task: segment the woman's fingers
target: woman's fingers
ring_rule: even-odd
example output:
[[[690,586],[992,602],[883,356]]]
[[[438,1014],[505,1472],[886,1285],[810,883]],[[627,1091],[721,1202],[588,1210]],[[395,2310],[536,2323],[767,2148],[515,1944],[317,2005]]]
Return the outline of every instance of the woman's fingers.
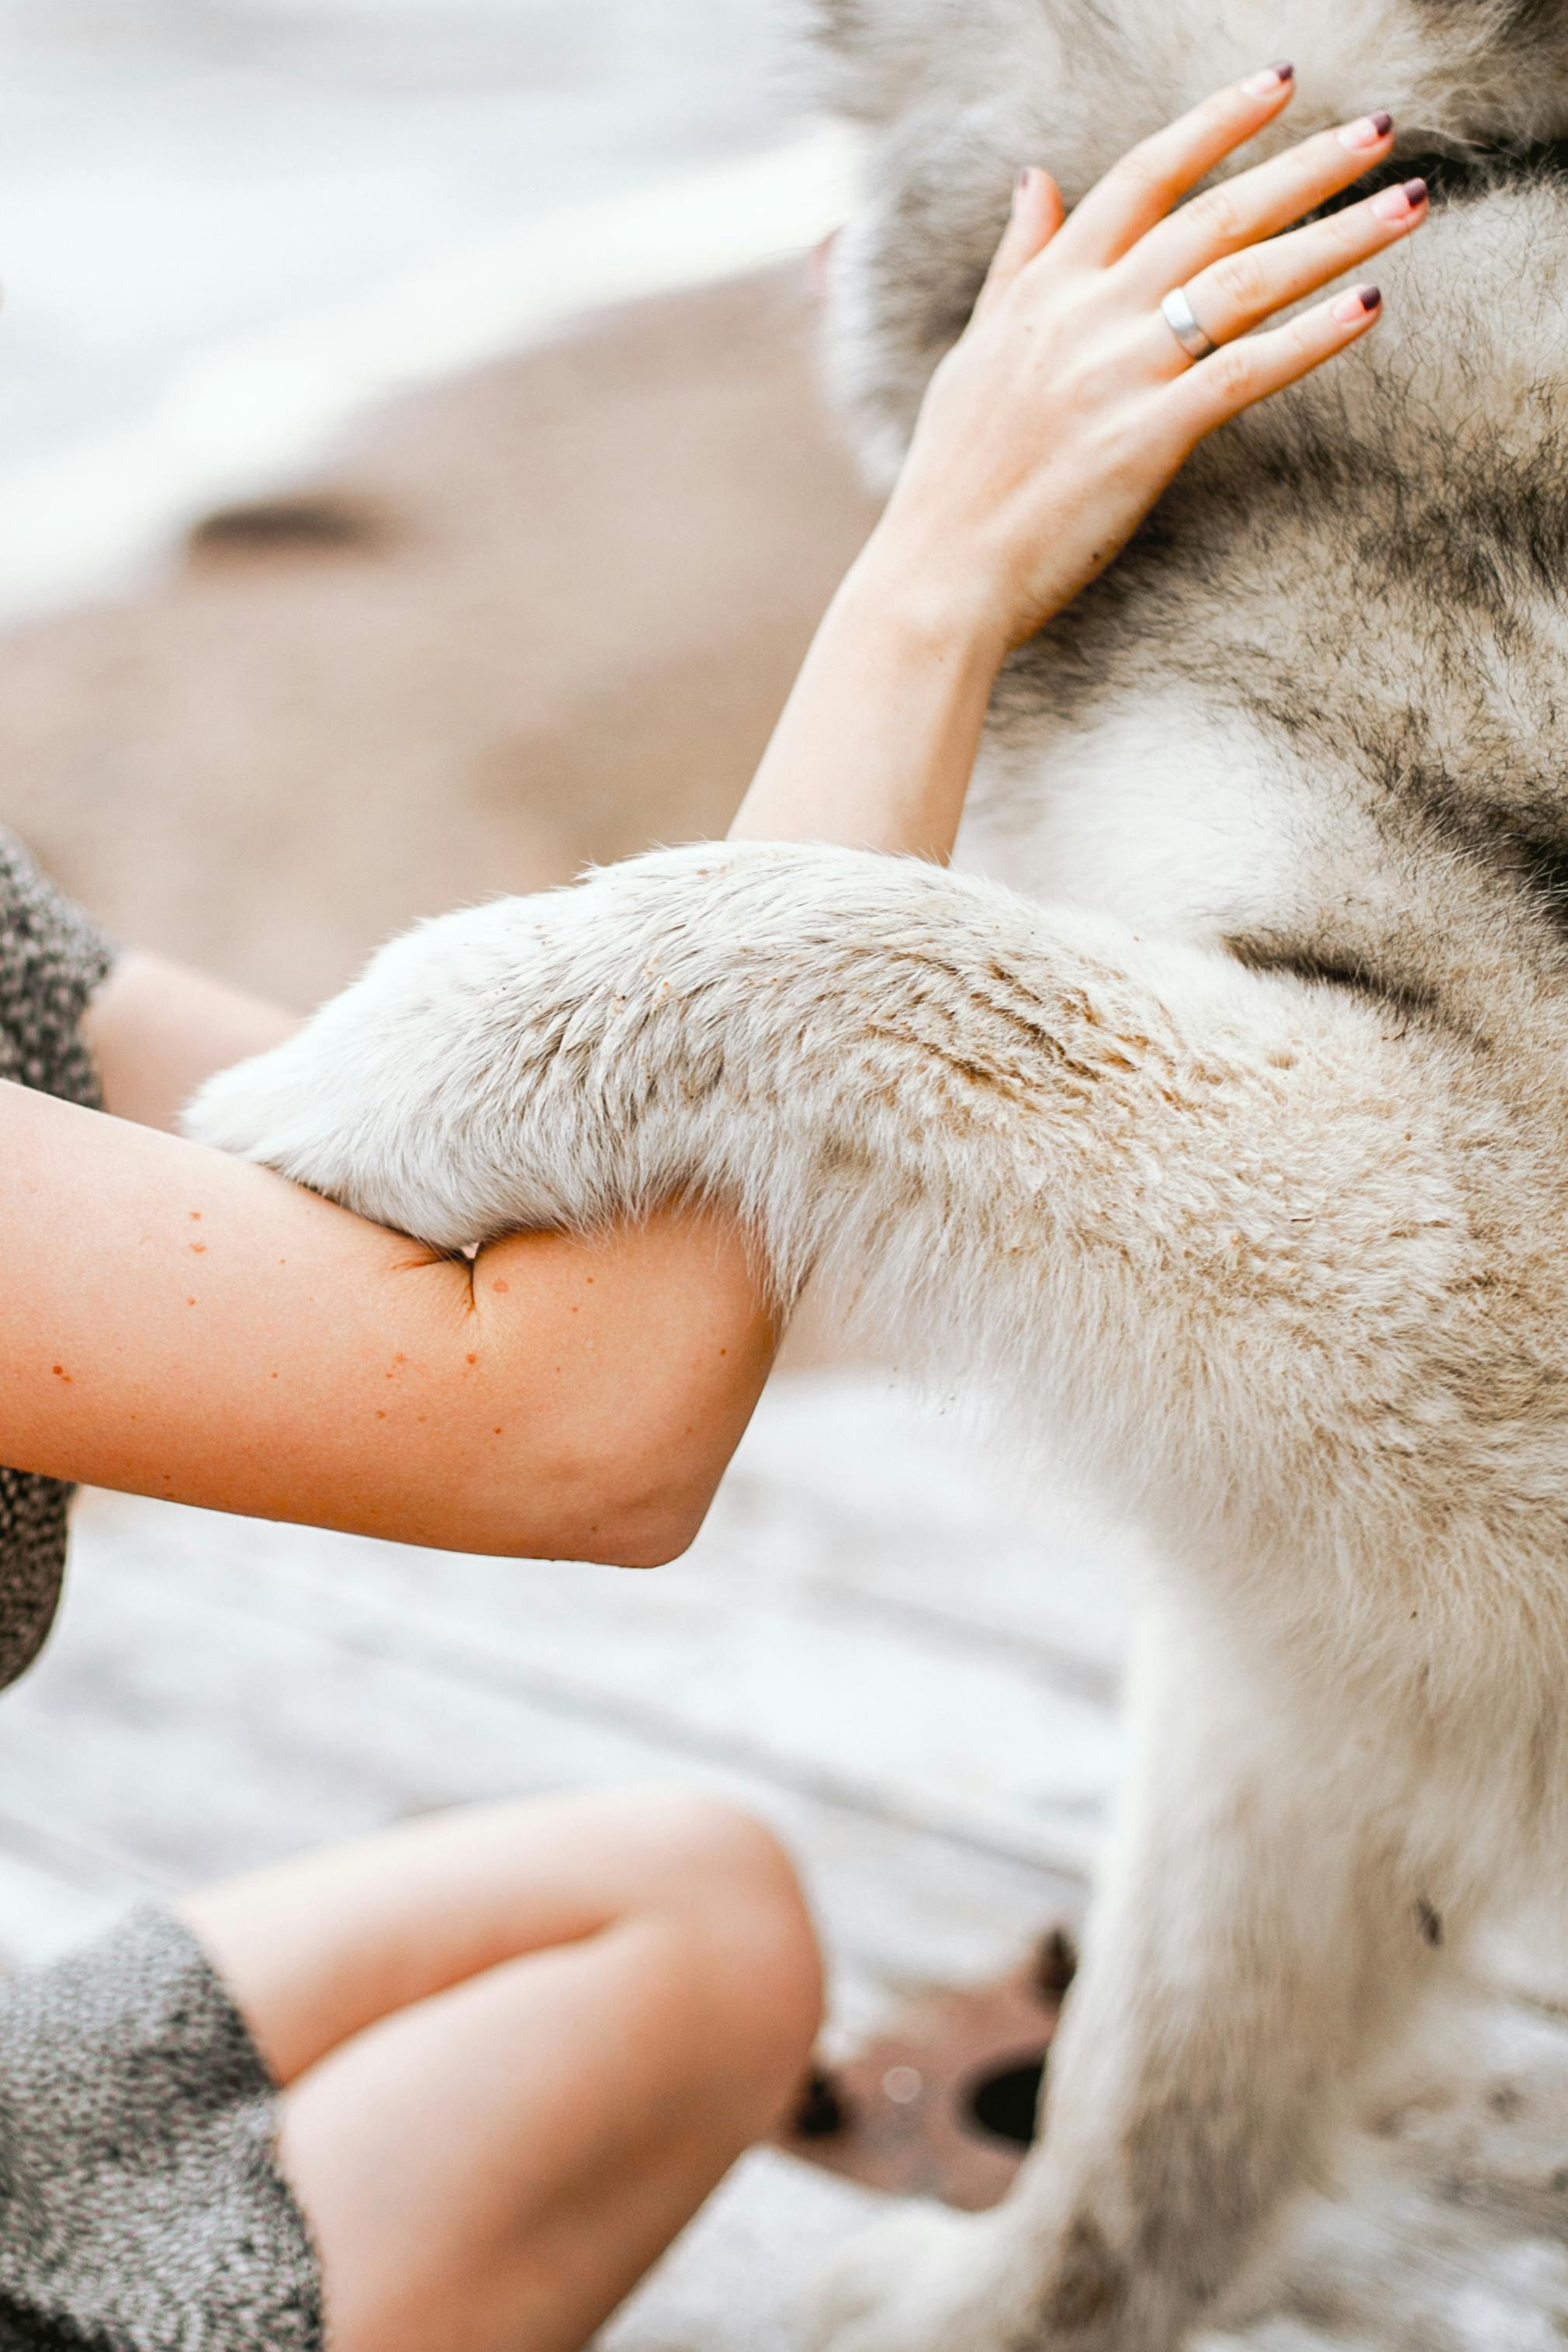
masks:
[[[1277,234],[1354,183],[1368,169],[1385,159],[1393,145],[1392,117],[1379,112],[1308,140],[1286,152],[1208,189],[1152,228],[1124,259],[1121,275],[1159,297],[1219,257]]]
[[[1030,165],[1021,171],[1016,183],[1009,218],[976,305],[975,316],[983,317],[1024,269],[1056,236],[1065,217],[1065,208],[1057,184],[1047,172]]]
[[[1078,205],[1061,236],[1063,255],[1085,266],[1106,266],[1117,260],[1162,219],[1184,195],[1237,148],[1254,136],[1281,111],[1294,91],[1294,68],[1282,62],[1215,94],[1190,112],[1129,152]]]
[[[1382,297],[1376,286],[1363,286],[1322,303],[1280,328],[1225,346],[1212,357],[1190,367],[1185,375],[1159,397],[1170,402],[1183,437],[1189,446],[1248,407],[1294,383],[1349,347],[1375,326],[1382,310]]]
[[[1406,236],[1428,217],[1427,184],[1418,179],[1387,190],[1330,218],[1217,262],[1187,281],[1184,289],[1194,317],[1213,342],[1226,345]],[[1157,309],[1151,311],[1151,331],[1164,338],[1159,350],[1175,375],[1193,365]]]

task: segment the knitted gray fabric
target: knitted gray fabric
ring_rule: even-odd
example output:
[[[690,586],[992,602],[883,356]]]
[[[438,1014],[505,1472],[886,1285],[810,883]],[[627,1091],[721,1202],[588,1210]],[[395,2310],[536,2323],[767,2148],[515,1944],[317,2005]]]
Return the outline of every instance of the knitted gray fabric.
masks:
[[[0,1989],[0,2352],[321,2352],[323,2331],[320,2273],[305,2221],[276,2160],[277,2092],[244,2019],[194,1940],[171,1916],[146,1909],[93,1946]],[[111,967],[114,950],[86,918],[57,894],[16,843],[0,831],[0,1076],[94,1108],[97,1084],[78,1029],[83,1008]],[[65,1556],[68,1487],[40,1476],[0,1468],[0,1685],[15,1680],[37,1656],[57,1612]]]
[[[0,2345],[5,2352],[319,2352],[324,2341],[319,2271],[305,2220],[276,2162],[276,2091],[245,2022],[193,1937],[166,1912],[141,1909],[98,1943],[17,1980],[0,1996]]]
[[[81,913],[58,896],[14,838],[0,830],[0,1080],[15,1081],[81,1105],[98,1107],[98,1084],[78,1027],[86,1003],[111,967],[115,950]],[[64,1569],[68,1488],[52,1480],[0,1467],[0,1687],[16,1679],[37,1657],[57,1613]]]

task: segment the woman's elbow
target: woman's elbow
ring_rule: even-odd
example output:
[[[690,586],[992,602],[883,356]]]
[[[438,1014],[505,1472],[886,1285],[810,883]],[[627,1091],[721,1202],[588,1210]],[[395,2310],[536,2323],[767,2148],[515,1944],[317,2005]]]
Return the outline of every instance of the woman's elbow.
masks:
[[[722,1471],[701,1476],[639,1475],[622,1461],[562,1480],[551,1496],[535,1491],[522,1524],[517,1522],[515,1509],[505,1517],[488,1548],[516,1559],[550,1559],[645,1570],[671,1564],[689,1551],[706,1521]]]
[[[546,1528],[535,1523],[494,1548],[509,1557],[520,1559],[546,1559],[641,1570],[668,1566],[689,1551],[705,1521],[706,1510],[685,1512],[603,1508],[591,1519],[566,1514]]]
[[[629,1516],[611,1528],[609,1543],[573,1553],[573,1557],[626,1570],[649,1570],[674,1564],[690,1550],[706,1517],[705,1511],[685,1515]]]
[[[632,1570],[650,1570],[673,1563],[690,1550],[705,1523],[725,1466],[651,1465],[640,1467],[622,1459],[595,1482],[579,1509],[579,1535],[570,1557]]]

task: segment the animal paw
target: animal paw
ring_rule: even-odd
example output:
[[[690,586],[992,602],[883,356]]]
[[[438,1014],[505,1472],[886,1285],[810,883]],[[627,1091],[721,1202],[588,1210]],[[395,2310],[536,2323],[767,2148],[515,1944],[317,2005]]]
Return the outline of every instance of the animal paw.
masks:
[[[635,870],[581,887],[472,908],[420,926],[379,952],[361,977],[281,1045],[209,1080],[187,1109],[183,1127],[193,1140],[262,1163],[371,1219],[454,1250],[523,1225],[586,1225],[629,1204],[621,1145],[628,1125],[608,1087],[595,1082],[602,1066],[616,1070],[610,1033],[641,1010],[658,929],[636,898]],[[678,920],[680,868],[666,896]]]
[[[984,992],[953,980],[952,956],[979,958],[993,986],[998,907],[980,889],[927,866],[815,845],[699,845],[608,867],[577,887],[465,909],[423,925],[382,950],[359,980],[278,1048],[210,1080],[186,1112],[186,1131],[195,1140],[262,1163],[371,1219],[446,1250],[528,1226],[581,1230],[644,1213],[686,1192],[739,1203],[763,1240],[785,1291],[842,1223],[842,1202],[883,1154],[921,1157],[957,1019],[984,1016]]]
[[[989,2217],[970,2217],[923,2201],[902,2204],[869,2231],[852,2240],[825,2272],[813,2291],[803,2339],[810,2352],[1002,2352],[1009,2337],[990,2284],[998,2263]]]

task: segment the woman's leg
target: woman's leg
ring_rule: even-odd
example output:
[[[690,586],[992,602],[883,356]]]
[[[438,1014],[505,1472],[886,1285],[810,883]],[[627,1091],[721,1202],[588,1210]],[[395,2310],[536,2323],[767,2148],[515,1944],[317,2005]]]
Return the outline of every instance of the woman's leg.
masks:
[[[820,2016],[821,1972],[815,1940],[791,1867],[768,1832],[726,1804],[656,1790],[485,1809],[406,1827],[343,1853],[315,1857],[193,1898],[183,1914],[231,1987],[285,2089],[282,2158],[317,2233],[326,2276],[332,2352],[575,2352],[627,2293],[747,2146],[770,2130],[800,2077]]]

